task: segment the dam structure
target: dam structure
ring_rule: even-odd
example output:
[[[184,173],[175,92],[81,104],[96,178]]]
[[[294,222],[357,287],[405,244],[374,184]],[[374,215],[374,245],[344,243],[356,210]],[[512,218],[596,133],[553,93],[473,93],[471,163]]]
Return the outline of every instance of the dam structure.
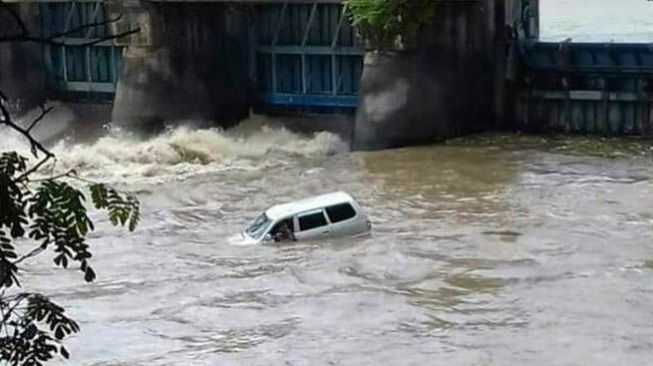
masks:
[[[652,134],[653,50],[646,44],[539,43],[538,0],[435,0],[436,16],[432,24],[420,28],[403,48],[374,50],[366,48],[351,23],[347,8],[339,0],[179,1],[5,1],[18,12],[29,28],[42,37],[56,37],[57,44],[37,43],[7,43],[0,45],[0,87],[10,97],[31,101],[58,99],[75,105],[81,119],[108,121],[138,129],[151,129],[171,121],[202,120],[227,128],[247,118],[251,112],[279,116],[336,116],[352,130],[354,148],[376,149],[432,142],[467,133],[492,130],[508,130],[619,135],[648,135]],[[0,33],[11,32],[17,26],[0,13]],[[140,32],[116,39],[109,36],[137,28]],[[301,122],[310,127],[311,117]]]

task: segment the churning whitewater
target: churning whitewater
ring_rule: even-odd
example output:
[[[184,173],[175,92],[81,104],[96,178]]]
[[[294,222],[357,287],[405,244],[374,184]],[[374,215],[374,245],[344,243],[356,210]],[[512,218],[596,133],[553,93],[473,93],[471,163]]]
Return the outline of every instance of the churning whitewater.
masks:
[[[83,331],[68,342],[74,365],[365,365],[484,364],[579,365],[647,364],[653,351],[653,309],[653,247],[653,172],[647,159],[606,159],[558,154],[532,146],[436,146],[350,154],[344,141],[327,132],[306,136],[251,121],[230,131],[177,127],[148,140],[115,129],[96,141],[83,144],[61,141],[53,146],[58,156],[54,170],[76,169],[87,179],[112,182],[137,193],[142,203],[142,222],[134,234],[113,230],[102,217],[90,241],[98,281],[85,285],[77,272],[53,269],[49,258],[36,258],[23,285],[53,296],[80,322]],[[375,228],[371,237],[273,246],[233,246],[226,241],[269,205],[336,190],[346,190],[359,199],[369,214]]]
[[[111,181],[149,180],[143,178],[157,178],[152,180],[182,179],[195,174],[212,172],[227,169],[254,169],[257,161],[264,157],[296,155],[307,157],[330,155],[348,150],[347,145],[335,135],[325,132],[318,133],[310,137],[302,137],[280,127],[261,126],[255,131],[247,131],[253,127],[245,125],[237,129],[226,132],[220,129],[196,129],[184,126],[173,128],[154,138],[142,139],[115,128],[106,136],[91,144],[71,144],[64,141],[57,143],[53,149],[58,158],[57,168],[61,170],[74,169],[90,177]],[[268,163],[274,163],[274,159],[269,159]]]
[[[90,143],[79,143],[70,138],[63,138],[50,147],[57,160],[45,170],[54,174],[74,170],[86,178],[95,178],[111,183],[139,182],[160,183],[169,180],[182,180],[191,176],[232,169],[258,169],[283,164],[289,156],[308,158],[333,155],[348,152],[348,144],[336,135],[328,132],[319,132],[309,136],[296,134],[280,126],[267,125],[259,116],[227,131],[217,128],[196,129],[191,122],[172,127],[154,138],[144,138],[109,124],[105,126],[106,135]],[[28,144],[18,135],[4,129],[1,134],[8,137],[0,143],[0,148],[17,150],[30,157]]]

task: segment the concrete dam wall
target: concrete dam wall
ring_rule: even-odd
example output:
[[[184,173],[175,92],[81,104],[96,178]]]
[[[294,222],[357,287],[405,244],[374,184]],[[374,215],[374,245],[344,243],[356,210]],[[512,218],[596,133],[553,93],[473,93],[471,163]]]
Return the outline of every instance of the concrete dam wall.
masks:
[[[437,18],[431,26],[420,30],[412,47],[404,51],[392,52],[368,53],[364,69],[354,144],[355,148],[372,149],[395,147],[437,141],[465,133],[496,128],[503,117],[503,81],[506,41],[505,27],[514,20],[506,17],[510,6],[503,1],[488,0],[484,1],[438,1],[436,7]]]
[[[500,129],[545,132],[552,131],[609,134],[651,134],[650,102],[653,52],[643,46],[634,51],[626,45],[594,46],[538,43],[538,4],[536,0],[436,0],[436,21],[418,31],[406,48],[367,51],[349,21],[345,8],[337,1],[137,1],[27,2],[14,5],[37,33],[49,36],[83,24],[123,16],[118,22],[62,37],[63,46],[4,44],[0,58],[0,86],[13,97],[36,101],[51,98],[74,102],[107,103],[108,108],[85,109],[102,111],[97,121],[117,123],[136,130],[157,131],[164,123],[191,120],[227,127],[245,119],[252,112],[289,116],[345,116],[332,119],[350,125],[355,149],[378,149],[433,142],[467,133]],[[116,40],[103,40],[107,35],[139,27],[140,33]],[[331,128],[322,117],[319,123],[301,122],[303,130]],[[93,120],[87,112],[78,114],[87,120]]]
[[[125,9],[133,15],[138,13],[144,21],[140,23],[143,33],[140,37],[144,42],[127,47],[123,53],[123,68],[117,86],[113,114],[113,121],[130,126],[140,126],[157,125],[165,121],[189,119],[211,121],[218,121],[223,125],[231,125],[247,117],[250,106],[249,102],[250,84],[248,77],[248,54],[247,31],[248,27],[246,14],[223,3],[152,3],[142,7]]]

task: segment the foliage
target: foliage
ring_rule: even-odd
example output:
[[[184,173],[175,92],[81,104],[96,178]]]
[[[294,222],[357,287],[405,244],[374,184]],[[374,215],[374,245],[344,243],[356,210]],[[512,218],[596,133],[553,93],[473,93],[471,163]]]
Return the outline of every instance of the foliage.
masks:
[[[14,152],[5,152],[0,155],[0,355],[0,365],[3,361],[11,365],[41,365],[58,354],[68,359],[69,353],[60,341],[79,330],[78,324],[67,316],[64,309],[40,294],[21,292],[19,278],[22,264],[28,259],[48,250],[52,252],[55,266],[66,268],[76,264],[88,283],[97,277],[90,263],[92,255],[86,240],[87,235],[94,230],[94,225],[87,213],[86,195],[68,181],[77,179],[74,172],[43,179],[32,179],[27,168],[28,159]],[[103,184],[91,183],[87,186],[91,193],[92,205],[97,209],[106,211],[112,225],[128,226],[130,230],[134,230],[139,220],[139,204],[135,197],[120,192]],[[33,242],[33,249],[29,251],[22,250]]]
[[[71,184],[71,180],[84,181],[91,193],[92,204],[96,209],[107,211],[111,223],[116,226],[128,226],[130,231],[134,230],[139,220],[139,204],[135,197],[120,192],[103,184],[91,183],[79,179],[74,171],[47,178],[32,179],[35,174],[42,174],[41,168],[55,156],[31,135],[31,131],[52,109],[41,105],[41,114],[28,125],[22,126],[14,121],[9,113],[7,96],[0,89],[0,126],[17,132],[29,142],[32,154],[39,159],[34,165],[28,167],[29,160],[15,152],[1,152],[0,157],[0,365],[15,365],[38,366],[51,359],[58,354],[66,358],[70,356],[61,342],[64,338],[79,331],[79,326],[65,314],[65,310],[41,294],[21,292],[19,278],[23,262],[49,249],[54,254],[53,261],[56,266],[66,268],[70,265],[78,265],[88,283],[97,277],[90,263],[92,255],[86,242],[87,235],[94,230],[94,226],[87,214],[86,197],[80,188]],[[53,46],[66,46],[65,36],[100,26],[106,26],[120,21],[122,14],[115,18],[86,24],[47,37],[35,36],[22,19],[15,3],[0,0],[0,17],[3,21],[0,34],[0,45],[30,42]],[[76,45],[84,46],[119,38],[139,32],[139,27]],[[23,249],[31,243],[34,247],[29,252]]]
[[[390,47],[394,46],[399,38],[406,38],[414,30],[432,21],[435,14],[435,0],[345,0],[352,22],[356,26],[359,33],[375,48]]]

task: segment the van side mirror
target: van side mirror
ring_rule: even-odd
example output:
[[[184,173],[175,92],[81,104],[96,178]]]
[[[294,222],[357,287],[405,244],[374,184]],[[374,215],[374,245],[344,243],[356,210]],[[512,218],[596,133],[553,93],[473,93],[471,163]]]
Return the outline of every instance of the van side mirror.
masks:
[[[269,233],[265,235],[263,240],[267,242],[273,241],[273,236]]]

